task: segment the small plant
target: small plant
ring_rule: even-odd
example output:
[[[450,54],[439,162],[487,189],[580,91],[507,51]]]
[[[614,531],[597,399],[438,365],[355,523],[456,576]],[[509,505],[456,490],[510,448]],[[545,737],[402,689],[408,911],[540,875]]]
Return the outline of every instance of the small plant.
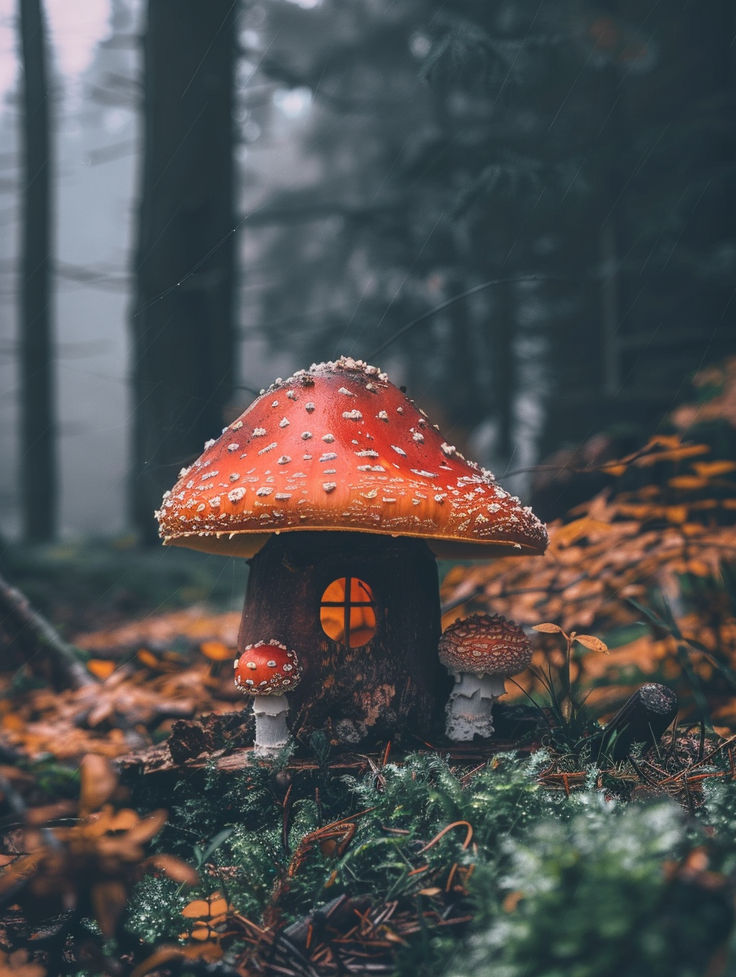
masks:
[[[589,634],[578,634],[575,630],[568,632],[555,623],[542,623],[533,627],[533,630],[547,634],[559,634],[565,642],[565,647],[562,662],[556,666],[549,662],[546,669],[532,667],[531,671],[545,690],[549,699],[549,708],[552,718],[551,731],[554,739],[561,741],[561,745],[571,746],[575,744],[587,733],[597,726],[585,708],[585,696],[581,696],[580,689],[573,680],[574,649],[576,644],[598,653],[608,654],[608,647],[600,638]]]

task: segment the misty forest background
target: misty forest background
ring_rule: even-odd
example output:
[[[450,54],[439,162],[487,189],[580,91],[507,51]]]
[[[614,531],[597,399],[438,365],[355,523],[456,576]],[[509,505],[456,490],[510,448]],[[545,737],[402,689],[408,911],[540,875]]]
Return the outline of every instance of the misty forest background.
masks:
[[[551,519],[577,499],[564,470],[589,466],[642,444],[690,394],[691,376],[736,349],[733,326],[736,229],[734,8],[731,2],[607,2],[372,0],[287,2],[111,0],[108,24],[87,67],[73,85],[59,70],[42,2],[27,0],[2,12],[18,74],[0,109],[0,330],[0,423],[2,534],[7,541],[132,534],[142,544],[156,544],[153,511],[180,469],[275,376],[343,353],[377,362],[427,410],[443,432]]]
[[[305,977],[368,973],[405,977],[446,975],[720,977],[736,974],[736,222],[736,6],[732,0],[160,0],[0,0],[0,970],[29,977],[140,976]],[[547,555],[440,567],[444,626],[475,612],[506,614],[533,635],[534,663],[495,710],[496,734],[489,743],[425,742],[407,728],[371,753],[350,754],[320,731],[271,764],[253,763],[251,716],[231,680],[246,562],[159,546],[153,513],[180,471],[276,377],[344,353],[380,366],[439,424],[443,437],[485,466],[550,524]],[[670,703],[654,722],[645,687]]]

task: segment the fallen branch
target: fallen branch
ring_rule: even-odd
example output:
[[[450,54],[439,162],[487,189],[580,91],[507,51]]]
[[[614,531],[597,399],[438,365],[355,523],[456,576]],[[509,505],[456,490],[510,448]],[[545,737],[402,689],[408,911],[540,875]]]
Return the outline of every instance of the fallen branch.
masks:
[[[0,627],[32,672],[51,684],[56,690],[77,689],[97,683],[81,663],[73,646],[64,641],[52,625],[37,611],[32,607],[27,597],[0,576]]]

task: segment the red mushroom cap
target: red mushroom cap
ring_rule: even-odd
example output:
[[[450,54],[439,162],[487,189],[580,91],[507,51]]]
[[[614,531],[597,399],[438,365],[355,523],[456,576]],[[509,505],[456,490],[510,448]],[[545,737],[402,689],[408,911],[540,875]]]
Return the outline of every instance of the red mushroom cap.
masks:
[[[285,645],[273,639],[268,641],[262,641],[246,646],[234,664],[235,672],[234,676],[236,687],[245,694],[258,695],[282,695],[297,686],[301,678],[301,669],[295,652],[287,649]]]
[[[535,515],[496,483],[493,475],[459,454],[427,420],[425,414],[376,368],[347,357],[334,362],[321,364],[274,383],[187,468],[165,498],[157,515],[163,542],[232,555],[253,556],[274,532],[309,530],[353,531],[423,538],[439,556],[486,557],[492,552],[543,554],[547,544],[546,529]]]
[[[440,661],[449,671],[479,675],[497,675],[505,677],[517,674],[528,667],[532,659],[532,646],[521,627],[499,615],[478,614],[467,618],[457,620],[443,632],[438,647]]]

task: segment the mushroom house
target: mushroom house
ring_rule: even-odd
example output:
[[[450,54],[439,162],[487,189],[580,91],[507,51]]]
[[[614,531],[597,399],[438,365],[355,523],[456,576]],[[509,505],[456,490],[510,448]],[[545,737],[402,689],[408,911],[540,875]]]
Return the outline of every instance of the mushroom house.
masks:
[[[238,662],[246,650],[269,645],[291,650],[298,658],[300,681],[277,689],[288,702],[288,724],[293,736],[323,729],[334,743],[367,744],[408,731],[422,738],[442,729],[445,706],[453,681],[437,657],[441,628],[437,558],[488,559],[500,554],[543,554],[548,540],[545,528],[535,515],[496,483],[493,475],[467,459],[443,439],[421,410],[378,369],[346,356],[275,381],[180,474],[157,514],[164,543],[249,559],[250,570],[238,642]],[[244,684],[253,673],[236,661],[240,688],[262,697]],[[265,676],[262,691],[271,691]]]

